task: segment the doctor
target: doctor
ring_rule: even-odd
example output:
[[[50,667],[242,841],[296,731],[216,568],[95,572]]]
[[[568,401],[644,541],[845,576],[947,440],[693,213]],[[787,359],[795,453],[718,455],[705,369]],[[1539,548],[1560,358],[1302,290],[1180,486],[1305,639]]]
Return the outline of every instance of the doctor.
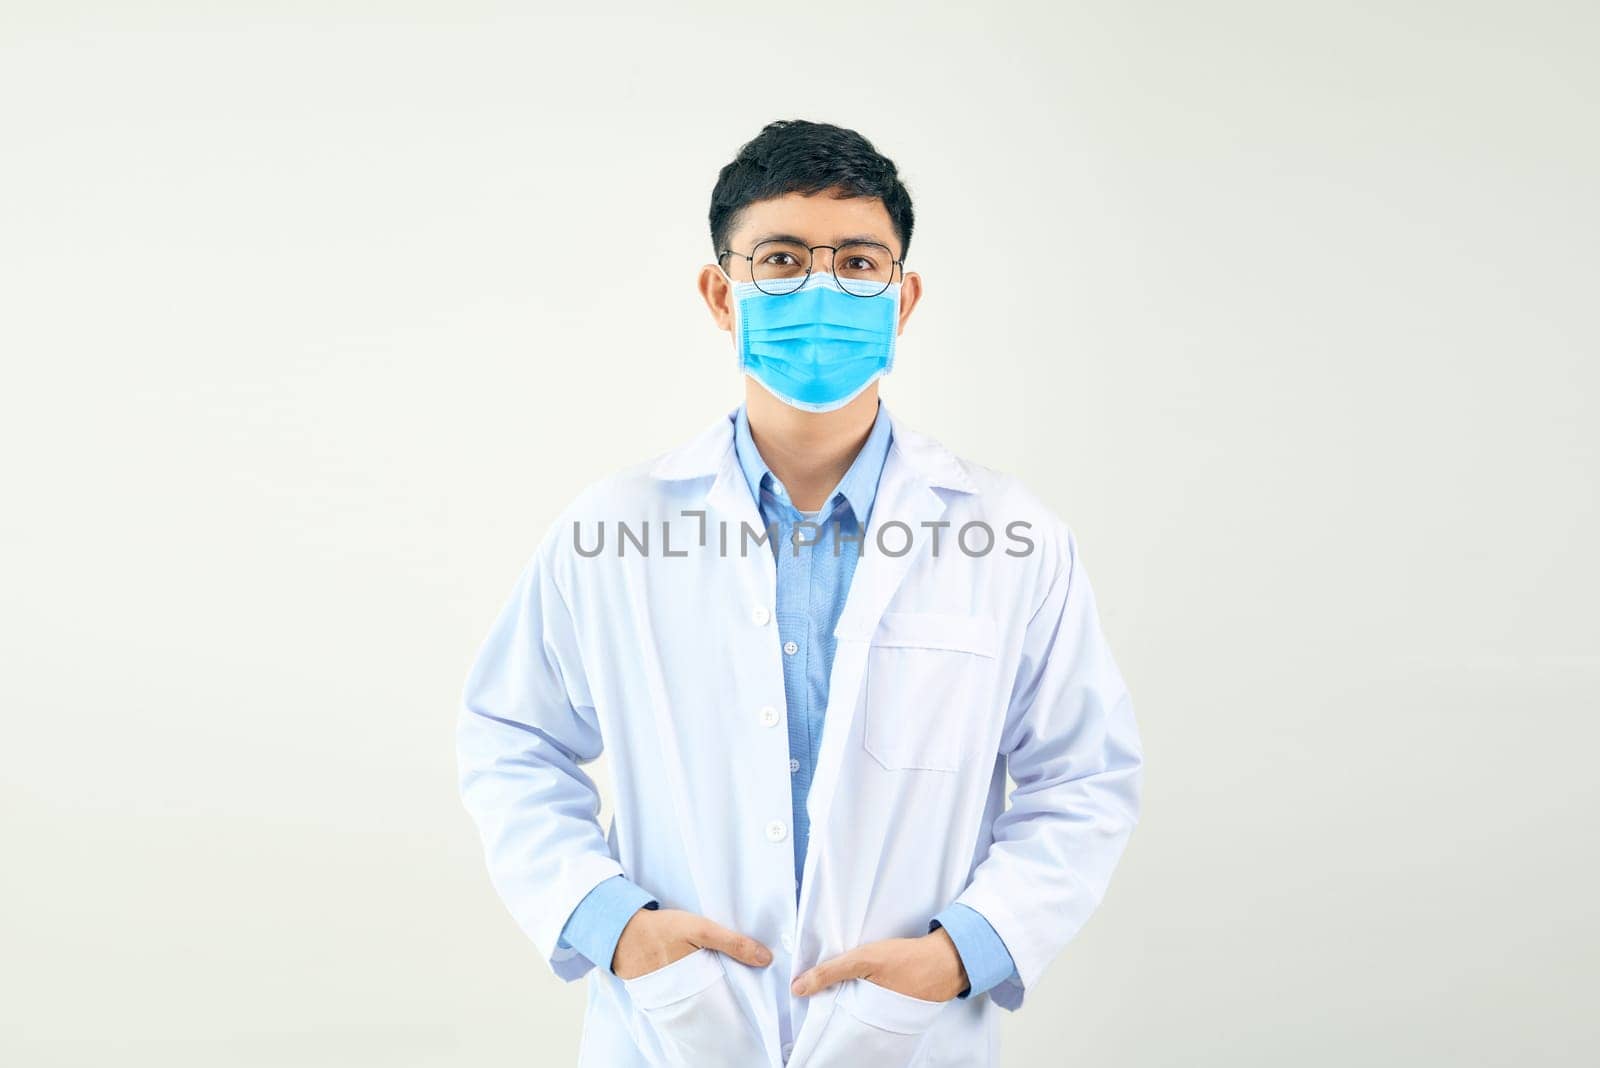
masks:
[[[996,1006],[1014,1011],[1098,904],[1138,817],[1142,757],[1131,702],[1098,623],[1094,597],[1072,533],[1012,478],[962,460],[892,417],[877,395],[923,287],[903,266],[914,222],[911,201],[894,165],[854,131],[801,121],[770,123],[717,177],[709,219],[716,262],[702,268],[698,288],[719,328],[732,332],[746,402],[682,446],[588,488],[550,529],[523,571],[469,673],[458,734],[462,797],[480,830],[496,890],[560,978],[590,977],[580,1062],[591,1066],[966,1066],[998,1063]],[[595,785],[583,767],[605,751],[616,783],[615,819],[603,830]]]

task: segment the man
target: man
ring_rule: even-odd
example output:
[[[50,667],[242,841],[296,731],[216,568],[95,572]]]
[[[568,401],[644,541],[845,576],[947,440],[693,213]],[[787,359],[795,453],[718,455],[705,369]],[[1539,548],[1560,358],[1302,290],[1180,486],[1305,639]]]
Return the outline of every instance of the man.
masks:
[[[912,204],[893,164],[854,131],[800,121],[771,123],[720,172],[709,212],[715,262],[702,269],[698,289],[719,327],[733,334],[746,402],[686,445],[589,488],[551,529],[524,571],[470,673],[458,732],[463,796],[482,833],[493,881],[512,913],[562,979],[591,975],[580,1063],[598,1066],[923,1066],[997,1063],[996,1005],[1013,1010],[1097,905],[1137,819],[1142,756],[1129,696],[1106,645],[1072,533],[1013,479],[963,461],[892,418],[877,394],[923,286],[903,265],[913,226]],[[598,794],[582,767],[606,751],[618,793],[609,835],[597,824]]]

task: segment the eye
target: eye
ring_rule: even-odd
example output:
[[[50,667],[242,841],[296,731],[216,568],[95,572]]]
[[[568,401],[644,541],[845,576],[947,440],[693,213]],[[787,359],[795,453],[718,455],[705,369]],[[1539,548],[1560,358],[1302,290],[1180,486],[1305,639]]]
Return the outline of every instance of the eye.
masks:
[[[841,265],[844,269],[858,272],[871,271],[876,268],[876,264],[870,259],[864,256],[853,255],[846,258]]]
[[[781,252],[774,252],[764,258],[763,262],[773,266],[798,266],[799,261],[792,253],[779,251]]]

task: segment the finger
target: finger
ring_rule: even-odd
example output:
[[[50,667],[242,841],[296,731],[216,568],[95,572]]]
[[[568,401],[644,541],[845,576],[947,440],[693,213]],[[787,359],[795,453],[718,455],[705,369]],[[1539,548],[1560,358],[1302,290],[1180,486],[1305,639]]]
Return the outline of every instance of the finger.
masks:
[[[716,950],[750,966],[763,967],[771,963],[773,955],[765,945],[748,936],[737,933],[701,917],[688,940],[701,947]]]
[[[866,977],[869,972],[867,961],[858,953],[850,952],[820,963],[798,976],[791,985],[793,995],[800,997],[810,996],[846,979]]]

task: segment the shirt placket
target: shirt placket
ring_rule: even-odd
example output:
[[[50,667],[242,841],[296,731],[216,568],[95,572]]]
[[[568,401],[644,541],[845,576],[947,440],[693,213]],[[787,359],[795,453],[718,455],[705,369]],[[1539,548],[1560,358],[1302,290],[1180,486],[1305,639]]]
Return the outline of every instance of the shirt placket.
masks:
[[[810,828],[805,803],[814,771],[809,676],[810,659],[813,652],[809,625],[813,573],[812,546],[795,546],[801,516],[789,505],[779,507],[779,540],[778,545],[780,589],[779,621],[783,647],[794,835],[795,884],[797,897]]]

